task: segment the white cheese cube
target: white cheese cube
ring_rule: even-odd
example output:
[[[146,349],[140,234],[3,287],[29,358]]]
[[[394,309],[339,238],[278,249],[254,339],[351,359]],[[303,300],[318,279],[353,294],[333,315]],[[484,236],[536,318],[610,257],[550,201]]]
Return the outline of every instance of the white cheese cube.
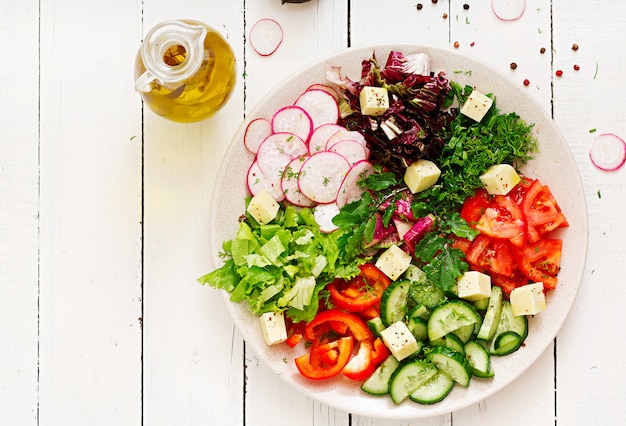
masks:
[[[492,166],[479,177],[488,193],[492,195],[505,195],[519,183],[521,179],[515,169],[510,164],[498,164]]]
[[[462,114],[476,121],[476,122],[480,122],[485,115],[491,107],[493,103],[493,99],[480,92],[473,90],[462,107],[460,111]]]
[[[532,283],[521,287],[518,287],[511,291],[510,298],[511,305],[514,315],[518,316],[527,315],[533,315],[546,309],[546,303],[543,282]]]
[[[385,113],[389,107],[389,97],[386,89],[381,87],[366,86],[361,89],[359,100],[360,100],[361,113],[364,115],[379,116]]]
[[[287,338],[287,334],[284,316],[283,312],[266,312],[259,318],[261,327],[262,334],[267,345],[271,346],[272,345],[284,342]]]
[[[477,271],[467,271],[457,281],[457,291],[458,297],[470,301],[475,301],[491,297],[491,280],[490,276]]]
[[[419,351],[420,348],[416,339],[403,321],[398,321],[381,331],[382,340],[395,358],[400,361]]]
[[[398,277],[404,273],[411,263],[411,255],[396,245],[392,245],[382,253],[374,265],[392,280],[395,281]]]
[[[404,182],[412,193],[415,193],[423,191],[434,185],[440,177],[441,173],[440,169],[431,161],[423,159],[419,159],[406,168],[404,176]]]
[[[272,221],[276,216],[279,210],[279,205],[266,190],[262,190],[255,195],[251,200],[248,206],[247,211],[259,224],[264,225]]]

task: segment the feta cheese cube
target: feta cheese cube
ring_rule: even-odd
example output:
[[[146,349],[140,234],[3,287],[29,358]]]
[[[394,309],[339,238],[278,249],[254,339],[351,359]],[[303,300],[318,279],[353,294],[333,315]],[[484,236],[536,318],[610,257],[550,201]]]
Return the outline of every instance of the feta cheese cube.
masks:
[[[460,111],[464,115],[476,121],[476,122],[480,122],[485,115],[491,107],[493,103],[493,99],[480,92],[473,90],[462,107]]]
[[[279,210],[279,205],[266,190],[262,190],[255,195],[251,200],[248,206],[247,211],[259,224],[264,225],[272,221],[276,216]]]
[[[259,318],[261,327],[262,334],[266,344],[270,346],[276,344],[286,341],[287,337],[286,324],[285,326],[284,314],[281,312],[266,312]]]
[[[381,87],[366,86],[361,89],[359,100],[360,100],[361,113],[364,115],[379,116],[385,113],[389,107],[389,97],[386,89]]]
[[[477,271],[467,271],[457,281],[457,291],[458,297],[470,301],[475,301],[491,297],[491,280],[490,276]]]
[[[533,315],[546,309],[546,303],[543,282],[532,283],[521,287],[518,287],[511,291],[510,298],[511,305],[514,315],[518,316],[525,315]]]
[[[488,193],[492,195],[505,195],[519,183],[521,179],[514,168],[508,164],[498,164],[492,166],[479,177]]]
[[[412,193],[415,193],[423,191],[434,185],[440,177],[441,173],[440,169],[431,161],[423,159],[419,159],[406,168],[404,176],[404,182]]]
[[[395,358],[400,361],[419,351],[420,347],[418,344],[416,339],[403,321],[398,321],[380,332],[382,340]]]
[[[404,273],[411,263],[411,255],[396,245],[392,245],[382,253],[374,265],[392,280],[395,281],[398,277]]]

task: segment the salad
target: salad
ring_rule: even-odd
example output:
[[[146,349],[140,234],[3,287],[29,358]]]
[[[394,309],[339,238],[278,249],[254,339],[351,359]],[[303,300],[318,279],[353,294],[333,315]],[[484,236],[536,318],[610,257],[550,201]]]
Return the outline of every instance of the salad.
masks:
[[[266,344],[286,344],[294,348],[294,364],[300,374],[312,380],[344,379],[353,381],[371,395],[389,395],[397,405],[408,399],[423,405],[442,401],[456,385],[468,387],[472,379],[494,377],[491,356],[504,356],[520,349],[529,331],[527,317],[545,310],[545,294],[556,287],[563,242],[551,232],[569,225],[548,185],[518,172],[537,150],[531,126],[514,113],[500,113],[495,98],[449,80],[443,72],[431,72],[428,56],[421,54],[406,55],[395,50],[382,66],[374,55],[363,61],[361,78],[352,80],[335,67],[328,67],[328,81],[313,85],[271,116],[252,119],[243,138],[247,149],[255,154],[247,175],[249,194],[236,237],[223,243],[224,265],[200,278],[200,282],[229,292],[232,302],[244,302],[259,319]]]

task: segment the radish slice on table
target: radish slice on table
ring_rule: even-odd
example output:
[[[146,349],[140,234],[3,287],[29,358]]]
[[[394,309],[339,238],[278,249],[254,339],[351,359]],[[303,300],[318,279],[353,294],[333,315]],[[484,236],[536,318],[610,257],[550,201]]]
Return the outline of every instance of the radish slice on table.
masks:
[[[491,0],[491,4],[492,10],[497,17],[501,20],[506,21],[513,21],[518,19],[522,17],[525,11],[526,7],[526,0]]]
[[[339,208],[336,203],[328,203],[326,204],[318,204],[314,209],[313,215],[320,228],[320,231],[324,233],[329,233],[334,231],[339,228],[331,221],[339,212]]]
[[[254,196],[255,195],[262,190],[266,190],[272,197],[275,201],[279,202],[285,199],[285,196],[282,190],[280,175],[267,175],[262,172],[257,161],[254,161],[248,169],[247,178],[247,184],[249,192]]]
[[[303,141],[308,142],[310,136],[313,131],[313,123],[308,113],[301,107],[295,105],[291,105],[279,109],[273,116],[271,122],[273,133],[284,132],[288,132],[299,136]]]
[[[357,183],[362,179],[374,172],[374,168],[371,162],[364,160],[353,165],[345,177],[338,191],[337,198],[337,204],[340,208],[354,201],[359,200],[365,190]]]
[[[318,127],[313,131],[309,140],[309,153],[313,154],[317,152],[324,151],[329,138],[340,131],[345,130],[345,128],[339,125],[335,124],[326,124]]]
[[[344,140],[334,144],[330,147],[329,151],[338,153],[345,157],[352,166],[358,162],[368,159],[368,154],[367,150],[363,145],[356,141],[352,140]]]
[[[594,138],[589,154],[592,163],[598,168],[605,171],[612,171],[617,170],[625,164],[626,160],[626,144],[623,139],[616,135],[611,133],[603,133]]]
[[[295,205],[301,207],[311,207],[315,205],[315,202],[301,193],[299,186],[299,178],[302,166],[308,157],[304,156],[302,157],[295,158],[285,167],[281,182],[281,188],[285,196],[286,200]]]
[[[301,107],[308,113],[312,120],[314,129],[325,124],[336,124],[339,118],[339,109],[337,101],[331,94],[323,90],[315,89],[311,90],[308,90],[301,94],[296,100],[294,105]]]
[[[350,164],[342,155],[333,152],[323,151],[312,155],[304,162],[299,175],[299,187],[302,194],[318,203],[330,203],[336,200],[338,191],[346,174],[350,169]]]
[[[274,53],[278,48],[282,42],[283,38],[283,32],[282,28],[278,22],[269,18],[264,18],[255,22],[250,31],[249,35],[251,44],[254,50],[261,56],[268,56]]]
[[[262,172],[273,179],[276,177],[280,180],[285,167],[294,158],[307,154],[308,150],[306,145],[301,138],[296,135],[289,133],[274,133],[265,139],[259,147],[257,154],[256,159]]]
[[[260,145],[266,138],[272,134],[271,122],[264,118],[256,118],[250,122],[246,128],[244,135],[244,144],[247,150],[253,153],[257,153]]]

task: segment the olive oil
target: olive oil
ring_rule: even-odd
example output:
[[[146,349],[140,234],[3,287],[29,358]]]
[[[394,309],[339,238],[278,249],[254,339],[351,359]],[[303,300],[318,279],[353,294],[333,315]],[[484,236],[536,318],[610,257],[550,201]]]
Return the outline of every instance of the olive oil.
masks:
[[[137,55],[135,66],[135,86],[147,106],[159,115],[176,122],[193,122],[209,118],[227,102],[236,84],[236,58],[230,46],[222,36],[213,28],[201,22],[190,20],[168,21],[157,25],[149,32]]]

